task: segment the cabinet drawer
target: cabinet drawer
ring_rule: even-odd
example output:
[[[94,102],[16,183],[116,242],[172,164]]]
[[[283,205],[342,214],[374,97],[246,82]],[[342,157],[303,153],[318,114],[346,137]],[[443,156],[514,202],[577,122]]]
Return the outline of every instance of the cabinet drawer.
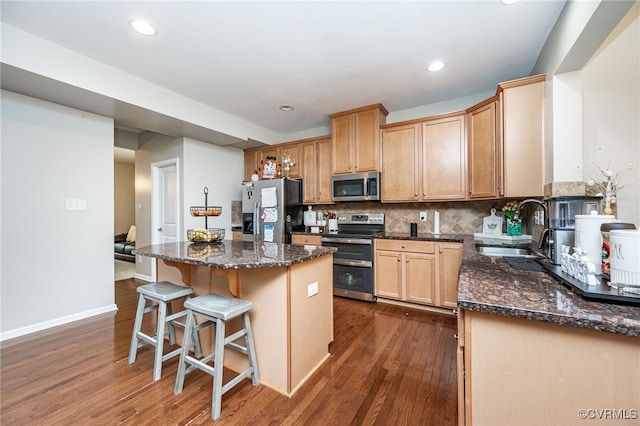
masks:
[[[291,243],[294,245],[308,245],[321,246],[322,244],[321,235],[299,235],[293,234]]]
[[[401,240],[385,239],[375,239],[375,248],[378,250],[387,250],[411,252],[423,253],[427,253],[431,254],[435,253],[435,242],[429,241]]]

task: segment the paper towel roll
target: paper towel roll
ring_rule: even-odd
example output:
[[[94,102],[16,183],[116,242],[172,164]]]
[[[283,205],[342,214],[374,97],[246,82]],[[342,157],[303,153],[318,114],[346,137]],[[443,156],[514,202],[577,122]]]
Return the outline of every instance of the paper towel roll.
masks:
[[[434,211],[433,230],[433,234],[440,234],[440,228],[439,230],[440,224],[440,215],[438,211],[436,210]]]
[[[615,222],[615,216],[611,215],[602,215],[593,214],[589,215],[575,215],[575,242],[574,246],[582,249],[588,251],[587,256],[591,262],[597,265],[601,265],[602,259],[602,235],[600,231],[601,224],[611,222]],[[597,273],[600,274],[601,272],[598,268]]]

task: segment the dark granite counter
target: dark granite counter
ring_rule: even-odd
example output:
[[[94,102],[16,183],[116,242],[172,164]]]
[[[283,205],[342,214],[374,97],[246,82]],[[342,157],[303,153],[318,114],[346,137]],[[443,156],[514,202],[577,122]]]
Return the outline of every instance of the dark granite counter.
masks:
[[[459,308],[545,322],[618,334],[640,337],[640,307],[589,300],[576,293],[545,272],[530,272],[513,269],[503,258],[491,258],[477,253],[475,240],[472,236],[464,237],[463,257],[458,290],[458,304]]]
[[[257,243],[240,241],[224,240],[217,243],[197,244],[186,242],[167,243],[142,247],[135,250],[135,254],[171,261],[220,269],[243,269],[288,266],[333,253],[337,250],[331,247],[309,246],[302,246],[272,243]]]
[[[449,234],[438,234],[422,233],[418,233],[417,236],[412,236],[408,233],[378,233],[373,236],[373,238],[384,239],[412,240],[417,241],[451,242],[463,243],[464,237],[459,235]]]
[[[420,234],[412,238],[408,233],[380,233],[373,238],[413,240],[441,242],[463,242],[463,255],[458,290],[458,308],[544,322],[640,337],[640,307],[589,300],[576,293],[545,272],[530,272],[513,269],[503,258],[493,258],[481,255],[476,251],[476,243],[495,245],[502,245],[499,241],[494,240],[476,241],[473,236]],[[529,246],[530,243],[501,243],[508,246]]]

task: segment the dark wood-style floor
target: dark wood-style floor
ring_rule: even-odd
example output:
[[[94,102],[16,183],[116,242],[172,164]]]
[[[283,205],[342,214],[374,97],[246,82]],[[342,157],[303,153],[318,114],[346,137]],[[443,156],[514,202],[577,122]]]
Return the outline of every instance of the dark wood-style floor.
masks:
[[[331,357],[291,399],[263,386],[253,387],[249,378],[225,394],[222,401],[222,416],[215,424],[259,425],[455,425],[457,409],[454,318],[381,304],[373,304],[334,297],[335,339],[330,347]],[[177,358],[165,362],[161,381],[152,381],[152,347],[140,349],[136,364],[129,365],[127,359],[137,296],[136,287],[146,283],[133,279],[115,282],[118,312],[4,342],[1,351],[1,407],[0,424],[5,425],[196,425],[210,423],[212,377],[196,370],[187,377],[183,393],[175,397],[173,390],[177,364]]]

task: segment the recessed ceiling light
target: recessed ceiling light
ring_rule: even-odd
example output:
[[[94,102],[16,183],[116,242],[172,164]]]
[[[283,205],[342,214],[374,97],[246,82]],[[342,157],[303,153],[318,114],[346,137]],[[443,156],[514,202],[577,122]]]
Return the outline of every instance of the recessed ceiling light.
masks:
[[[500,0],[501,4],[506,5],[511,5],[519,2],[521,0]]]
[[[282,105],[278,108],[282,111],[286,111],[285,112],[294,110],[294,107],[289,105]]]
[[[145,21],[136,19],[129,21],[130,26],[136,31],[141,34],[149,36],[155,36],[157,33],[157,31],[152,25]]]
[[[433,61],[427,68],[427,70],[431,72],[434,72],[442,70],[445,66],[445,63],[441,61]]]

